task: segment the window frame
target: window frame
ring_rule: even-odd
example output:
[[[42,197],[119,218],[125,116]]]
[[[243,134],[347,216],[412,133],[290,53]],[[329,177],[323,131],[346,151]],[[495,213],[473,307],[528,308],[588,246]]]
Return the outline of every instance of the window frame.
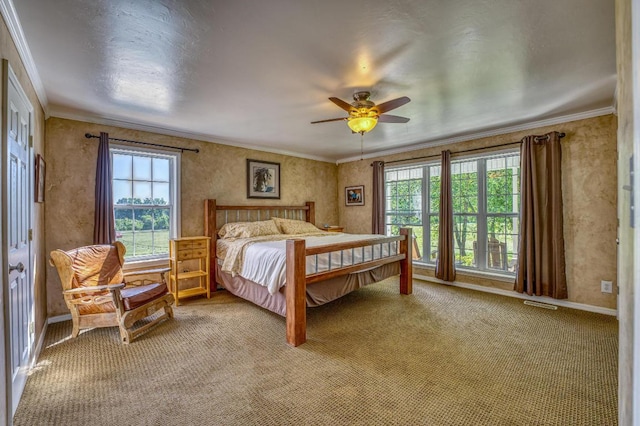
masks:
[[[508,265],[506,266],[507,270],[494,269],[488,266],[489,261],[488,257],[489,253],[488,243],[489,239],[489,233],[488,224],[489,218],[495,218],[499,217],[512,219],[516,218],[518,222],[518,227],[513,230],[513,234],[518,238],[520,229],[519,230],[521,215],[521,200],[520,185],[512,186],[514,191],[517,186],[518,204],[514,202],[513,206],[517,207],[515,211],[498,213],[499,212],[489,212],[488,207],[488,180],[487,175],[489,170],[487,166],[489,159],[496,158],[504,158],[518,156],[518,173],[513,177],[518,183],[521,176],[521,172],[520,149],[512,149],[497,151],[483,157],[484,159],[482,166],[482,182],[484,218],[482,222],[483,232],[483,239],[482,243],[484,248],[483,252],[484,258],[482,261],[483,269],[471,268],[470,270],[482,272],[489,274],[497,274],[502,276],[515,277],[516,273],[515,268],[513,272],[508,271]],[[511,192],[512,197],[517,193]],[[504,256],[508,256],[509,252],[507,251]],[[517,252],[512,254],[517,255]]]
[[[112,189],[114,180],[113,165],[113,155],[118,154],[154,158],[168,159],[170,161],[169,174],[169,199],[170,216],[169,239],[181,238],[181,210],[180,205],[181,183],[180,179],[181,175],[181,153],[174,151],[158,149],[154,149],[117,144],[110,144],[110,156],[112,171]],[[128,257],[125,262],[125,269],[132,269],[142,267],[165,265],[169,259],[168,246],[167,253],[136,256]],[[121,208],[125,208],[134,210],[139,209],[156,209],[165,208],[168,206],[126,205],[116,205],[114,197],[112,210],[114,213],[114,219],[116,209]]]
[[[430,226],[432,216],[439,220],[439,211],[431,211],[430,195],[431,187],[431,168],[441,168],[440,162],[435,161],[421,163],[411,163],[385,169],[385,234],[388,235],[390,230],[393,226],[422,227],[423,237],[422,246],[420,248],[422,256],[420,260],[414,260],[414,262],[419,262],[431,265],[435,265],[435,261],[430,261],[432,244],[431,239],[431,230]],[[387,219],[389,214],[386,208],[388,197],[386,190],[387,186],[386,173],[410,169],[422,169],[422,180],[420,188],[423,195],[421,201],[421,224],[417,225],[409,224],[387,223]],[[398,216],[397,212],[391,215]],[[407,179],[411,181],[417,179]]]
[[[520,208],[518,204],[516,211],[506,213],[488,212],[488,191],[487,164],[489,159],[520,155],[519,149],[510,149],[498,150],[486,153],[463,155],[452,160],[452,165],[461,162],[476,161],[476,167],[478,196],[476,213],[454,213],[454,217],[470,216],[476,220],[476,243],[478,247],[475,266],[455,265],[458,270],[474,274],[511,278],[515,276],[515,271],[511,271],[492,268],[488,265],[489,248],[488,243],[489,238],[487,226],[488,220],[493,217],[506,218],[517,218],[519,227]],[[385,190],[387,186],[386,173],[405,169],[418,168],[423,168],[422,179],[422,224],[423,232],[422,257],[413,263],[434,267],[436,262],[431,261],[431,216],[439,217],[439,212],[431,212],[429,191],[431,190],[430,167],[440,165],[439,159],[422,163],[414,163],[404,164],[394,167],[390,167],[385,170]],[[389,212],[385,210],[385,233],[389,234],[393,224],[386,223]],[[513,229],[514,234],[518,234],[520,229]],[[385,193],[385,208],[387,197]]]

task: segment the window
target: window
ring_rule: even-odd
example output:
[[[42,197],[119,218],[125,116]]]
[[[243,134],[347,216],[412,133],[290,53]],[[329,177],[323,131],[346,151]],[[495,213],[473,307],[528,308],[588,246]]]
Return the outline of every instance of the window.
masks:
[[[440,178],[440,165],[422,165],[405,168],[398,168],[390,169],[385,173],[386,215],[386,235],[399,235],[399,228],[404,227],[411,228],[419,250],[418,257],[428,262],[435,262],[437,254],[438,237]],[[428,198],[423,197],[423,194],[429,194]]]
[[[179,179],[178,180],[179,154],[169,152],[140,150],[120,147],[111,147],[111,154],[113,173],[113,192],[116,238],[124,244],[127,250],[125,257],[129,260],[146,260],[167,258],[169,249],[169,239],[177,237],[179,212],[177,199]]]
[[[452,187],[454,234],[454,253],[456,266],[469,266],[474,267],[478,264],[476,260],[478,253],[478,218],[479,214],[478,167],[477,159],[461,162],[451,162],[451,183]]]
[[[491,158],[485,161],[486,199],[486,220],[487,244],[486,257],[483,263],[488,269],[503,270],[514,273],[518,250],[520,199],[520,158],[518,154]]]
[[[451,168],[454,217],[454,248],[457,268],[504,273],[513,273],[518,250],[520,169],[518,152],[470,158],[452,162]],[[423,262],[434,264],[437,258],[440,182],[440,163],[427,164],[390,168],[385,172],[386,196],[386,222],[388,235],[397,235],[401,226],[411,227],[416,237],[417,247],[421,250],[420,257]]]

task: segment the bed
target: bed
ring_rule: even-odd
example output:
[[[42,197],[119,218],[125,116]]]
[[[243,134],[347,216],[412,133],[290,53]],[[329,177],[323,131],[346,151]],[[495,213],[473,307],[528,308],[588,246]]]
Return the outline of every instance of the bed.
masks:
[[[352,234],[330,233],[315,227],[315,205],[312,201],[300,206],[273,206],[269,205],[247,206],[218,205],[215,199],[206,199],[204,205],[205,235],[211,238],[212,243],[210,247],[211,282],[221,286],[232,293],[286,318],[286,342],[294,347],[306,342],[306,308],[327,303],[363,286],[380,281],[391,276],[400,275],[399,293],[408,295],[412,293],[411,235],[411,229],[402,228],[399,236],[388,236],[377,235],[357,236]],[[232,232],[254,221],[256,225],[267,224],[271,220],[275,221],[282,234],[273,237],[238,234],[229,239]],[[256,269],[259,275],[266,269],[276,269],[278,265],[268,264],[257,267],[260,255],[283,267],[269,283],[259,283],[244,276],[248,269]],[[220,238],[221,231],[225,232],[225,238]],[[303,232],[297,232],[299,228],[305,228]]]

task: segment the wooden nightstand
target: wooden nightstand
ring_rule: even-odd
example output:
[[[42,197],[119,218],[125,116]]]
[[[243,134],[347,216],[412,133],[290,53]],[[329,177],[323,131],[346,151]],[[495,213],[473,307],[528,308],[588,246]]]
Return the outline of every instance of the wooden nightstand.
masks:
[[[325,231],[332,232],[344,232],[344,227],[338,226],[332,226],[328,227],[321,227],[320,229]]]
[[[174,295],[176,306],[179,306],[179,300],[183,298],[206,294],[207,298],[210,298],[210,276],[209,272],[210,264],[210,237],[186,237],[184,238],[170,240],[170,274],[169,285],[171,293]],[[180,280],[197,280],[198,285],[180,289]],[[182,265],[179,264],[186,261],[185,265],[189,264],[189,270],[185,271]]]

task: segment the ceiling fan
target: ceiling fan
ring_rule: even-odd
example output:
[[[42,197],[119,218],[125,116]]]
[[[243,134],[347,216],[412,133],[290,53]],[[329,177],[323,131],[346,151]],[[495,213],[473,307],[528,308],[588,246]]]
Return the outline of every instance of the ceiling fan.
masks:
[[[355,133],[363,134],[372,130],[378,122],[393,123],[405,123],[409,121],[409,118],[385,114],[387,112],[410,102],[410,98],[405,96],[382,103],[377,105],[369,99],[370,95],[370,91],[360,91],[353,94],[354,102],[350,104],[336,97],[331,97],[328,99],[350,114],[348,117],[330,119],[310,122],[313,124],[337,121],[346,121],[351,130]]]

